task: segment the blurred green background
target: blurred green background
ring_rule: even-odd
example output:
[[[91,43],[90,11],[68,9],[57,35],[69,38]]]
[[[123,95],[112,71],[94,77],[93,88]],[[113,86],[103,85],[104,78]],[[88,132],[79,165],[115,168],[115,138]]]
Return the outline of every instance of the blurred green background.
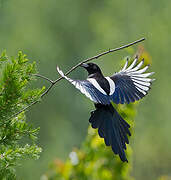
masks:
[[[18,50],[22,50],[27,54],[29,59],[36,60],[38,68],[40,74],[45,75],[53,79],[57,78],[56,66],[57,64],[65,71],[83,59],[93,56],[105,50],[119,46],[143,37],[147,39],[143,44],[146,51],[150,54],[152,61],[152,65],[151,70],[156,72],[155,76],[156,80],[148,96],[142,100],[138,108],[138,114],[135,121],[135,128],[134,136],[131,140],[133,151],[133,167],[132,174],[134,178],[140,180],[147,179],[154,180],[160,176],[165,175],[171,175],[171,145],[170,136],[171,132],[170,109],[171,75],[170,70],[171,62],[169,58],[171,54],[170,48],[171,44],[170,34],[171,30],[171,1],[169,0],[144,0],[140,1],[134,0],[129,1],[125,0],[112,1],[96,0],[92,1],[88,0],[84,1],[76,0],[51,0],[47,1],[39,0],[31,0],[27,1],[19,0],[0,0],[0,50],[6,49],[8,54],[14,56],[17,54]],[[32,122],[36,127],[40,126],[39,143],[43,150],[40,159],[36,161],[26,161],[16,170],[19,178],[27,180],[35,180],[40,179],[41,175],[46,171],[50,162],[57,157],[65,159],[73,147],[79,147],[87,133],[89,113],[93,106],[93,104],[76,90],[67,81],[61,81],[49,94],[42,102],[32,108],[27,114],[27,120]],[[96,61],[102,68],[105,75],[109,75],[120,69],[121,60],[129,54],[127,50],[122,50],[104,57]],[[72,78],[86,78],[86,72],[79,68],[70,75]],[[35,85],[39,87],[43,85],[49,86],[46,81],[38,80]],[[137,46],[133,47],[136,53]]]

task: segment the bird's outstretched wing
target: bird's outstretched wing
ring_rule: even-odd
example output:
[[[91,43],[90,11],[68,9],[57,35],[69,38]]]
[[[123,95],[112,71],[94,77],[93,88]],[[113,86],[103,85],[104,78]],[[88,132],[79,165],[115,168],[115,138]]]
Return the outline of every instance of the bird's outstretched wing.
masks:
[[[110,104],[110,99],[108,95],[104,93],[98,90],[91,82],[92,81],[84,80],[75,80],[71,79],[64,75],[64,74],[59,68],[58,66],[57,69],[57,70],[60,75],[67,80],[72,84],[84,94],[94,102],[97,103],[106,104],[104,105],[109,104]]]
[[[138,65],[137,62],[138,58],[136,57],[130,66],[128,68],[128,59],[126,62],[123,68],[117,73],[110,77],[114,82],[115,84],[115,90],[111,98],[112,101],[117,104],[122,103],[120,104],[133,102],[142,98],[147,94],[150,88],[152,80],[153,81],[155,80],[153,79],[147,78],[150,76],[155,72],[148,73],[144,73],[149,67],[149,65],[148,65],[143,68],[141,68],[144,62],[144,60],[142,60]]]

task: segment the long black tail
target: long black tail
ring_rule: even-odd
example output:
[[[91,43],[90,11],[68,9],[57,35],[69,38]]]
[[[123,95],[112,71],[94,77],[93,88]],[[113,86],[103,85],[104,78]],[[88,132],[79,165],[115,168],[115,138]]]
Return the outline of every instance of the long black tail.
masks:
[[[112,105],[112,104],[109,105],[95,104],[96,110],[95,110],[91,112],[91,116],[89,120],[90,123],[93,128],[98,128],[98,132],[100,137],[104,139],[106,146],[111,146],[113,151],[115,154],[119,154],[120,158],[123,162],[128,162],[128,161],[125,154],[126,147],[126,143],[129,144],[129,141],[127,135],[131,136],[131,134],[129,130],[130,126],[118,113]]]

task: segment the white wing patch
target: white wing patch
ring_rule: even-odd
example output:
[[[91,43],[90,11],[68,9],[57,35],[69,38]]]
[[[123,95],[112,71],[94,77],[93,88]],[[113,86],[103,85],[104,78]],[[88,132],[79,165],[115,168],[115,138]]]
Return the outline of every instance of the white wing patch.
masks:
[[[154,79],[148,77],[155,73],[154,72],[150,72],[146,73],[146,72],[149,67],[149,65],[146,66],[142,68],[142,66],[144,62],[144,60],[143,60],[139,63],[137,63],[138,59],[138,57],[136,57],[129,67],[128,64],[128,59],[126,62],[123,68],[117,73],[110,77],[105,77],[108,82],[110,87],[110,91],[109,96],[105,91],[94,78],[89,78],[86,80],[75,80],[68,78],[57,66],[57,70],[61,76],[67,80],[71,83],[84,94],[94,102],[97,103],[106,104],[110,104],[111,100],[117,104],[121,103],[122,104],[127,103],[134,102],[137,100],[141,99],[147,94],[150,89],[151,83]]]
[[[68,77],[64,75],[63,71],[59,69],[58,65],[57,67],[57,70],[60,75],[67,80],[72,84],[84,94],[93,101],[96,102],[98,102],[84,89],[85,88],[81,86],[81,84],[74,80],[69,78]]]
[[[92,85],[102,93],[105,95],[107,95],[107,94],[100,86],[94,78],[88,78],[87,80],[92,84],[94,84]]]
[[[106,104],[110,104],[111,99],[110,98],[104,90],[100,87],[95,79],[91,78],[90,78],[86,80],[75,80],[68,78],[57,66],[57,70],[60,75],[67,80],[72,84],[84,94],[94,102],[97,103]]]
[[[126,62],[123,69],[121,71],[120,70],[118,74],[126,75],[130,77],[137,89],[145,95],[147,94],[147,92],[150,88],[151,82],[155,80],[155,79],[146,78],[150,76],[155,73],[153,72],[148,73],[144,73],[149,67],[149,65],[145,66],[144,68],[140,69],[144,62],[144,60],[143,60],[137,65],[136,65],[138,58],[137,56],[135,59],[129,67],[127,67],[128,65],[128,59]]]
[[[105,77],[109,83],[110,87],[110,94],[108,95],[112,95],[114,93],[115,89],[115,84],[113,80],[109,77]]]

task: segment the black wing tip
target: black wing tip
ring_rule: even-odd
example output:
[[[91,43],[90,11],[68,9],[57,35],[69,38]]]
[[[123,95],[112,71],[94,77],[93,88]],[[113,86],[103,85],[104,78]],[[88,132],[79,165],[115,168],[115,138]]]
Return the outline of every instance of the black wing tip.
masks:
[[[142,62],[144,65],[144,60],[145,62],[144,58],[139,62]]]
[[[138,59],[139,57],[139,55],[137,53],[135,56],[135,59]]]

